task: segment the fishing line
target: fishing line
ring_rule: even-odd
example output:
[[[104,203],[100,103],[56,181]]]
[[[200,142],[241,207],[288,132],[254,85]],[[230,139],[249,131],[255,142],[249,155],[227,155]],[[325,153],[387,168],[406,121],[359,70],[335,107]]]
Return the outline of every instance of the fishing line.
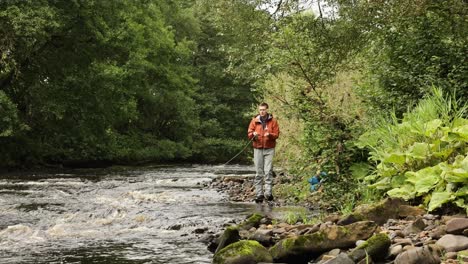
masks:
[[[253,138],[248,141],[250,142],[246,142],[248,143],[242,148],[242,150],[229,160],[221,166],[225,166],[226,165],[242,153],[249,145],[256,137],[254,136],[255,137],[251,137]]]

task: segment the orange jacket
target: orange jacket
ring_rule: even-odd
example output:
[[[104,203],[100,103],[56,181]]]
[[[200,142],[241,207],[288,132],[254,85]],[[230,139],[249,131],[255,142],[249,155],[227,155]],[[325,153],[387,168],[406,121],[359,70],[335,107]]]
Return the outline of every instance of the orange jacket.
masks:
[[[279,136],[280,131],[279,130],[279,126],[275,118],[269,113],[266,123],[265,129],[264,130],[260,119],[260,115],[258,115],[252,119],[249,125],[248,130],[248,138],[251,139],[254,137],[253,134],[254,131],[258,133],[258,138],[253,140],[253,148],[274,148],[276,145],[276,140]],[[269,135],[265,137],[265,133],[269,133]]]

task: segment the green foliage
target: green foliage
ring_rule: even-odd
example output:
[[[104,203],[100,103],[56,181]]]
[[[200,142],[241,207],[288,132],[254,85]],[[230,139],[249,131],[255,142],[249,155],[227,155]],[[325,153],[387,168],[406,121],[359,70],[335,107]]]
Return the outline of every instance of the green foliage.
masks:
[[[395,108],[398,115],[406,111],[407,105],[415,103],[423,96],[430,93],[431,84],[437,86],[446,93],[451,94],[457,90],[458,98],[466,100],[468,96],[466,52],[468,27],[467,13],[468,7],[465,1],[461,0],[440,1],[436,0],[416,1],[396,0],[398,1],[337,1],[340,9],[340,15],[349,20],[354,27],[359,29],[366,41],[366,46],[362,50],[365,57],[364,64],[361,64],[368,77],[364,82],[368,84],[361,85],[362,95],[370,106],[381,109]]]
[[[430,212],[448,203],[452,202],[468,211],[466,188],[468,181],[468,140],[467,136],[468,121],[465,117],[467,108],[466,101],[460,105],[453,98],[445,97],[440,89],[434,89],[434,95],[421,101],[416,108],[406,114],[401,121],[394,117],[388,122],[382,121],[378,125],[362,135],[358,143],[359,147],[366,147],[370,149],[370,160],[376,163],[375,171],[365,178],[372,187],[385,192],[390,196],[403,198],[407,200],[420,197]]]
[[[244,116],[252,101],[249,82],[235,76],[225,74],[229,64],[228,55],[221,46],[234,46],[235,37],[213,41],[224,32],[212,21],[206,20],[212,13],[197,13],[198,1],[66,1],[12,1],[0,2],[0,67],[0,102],[2,118],[0,122],[1,165],[31,165],[35,163],[84,163],[91,161],[137,162],[187,160],[214,161],[214,152],[219,151],[216,162],[238,150],[248,122]]]

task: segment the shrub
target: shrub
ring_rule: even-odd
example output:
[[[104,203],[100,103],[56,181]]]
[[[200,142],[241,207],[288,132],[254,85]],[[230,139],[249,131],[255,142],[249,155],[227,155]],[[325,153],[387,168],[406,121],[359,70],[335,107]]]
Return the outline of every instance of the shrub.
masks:
[[[372,187],[385,192],[388,196],[404,198],[406,200],[420,199],[430,212],[450,202],[468,211],[468,121],[466,117],[467,103],[454,100],[455,96],[451,97],[445,96],[440,89],[433,89],[433,94],[419,103],[413,111],[408,111],[400,121],[394,115],[388,120],[383,119],[373,128],[361,136],[358,142],[358,147],[370,149],[370,155],[369,160],[376,166],[372,173],[364,178]]]

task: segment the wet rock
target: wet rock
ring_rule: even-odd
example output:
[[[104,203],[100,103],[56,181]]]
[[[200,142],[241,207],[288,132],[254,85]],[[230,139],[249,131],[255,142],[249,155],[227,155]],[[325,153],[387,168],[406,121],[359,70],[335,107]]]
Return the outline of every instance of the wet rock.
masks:
[[[206,227],[202,227],[204,228],[196,228],[193,232],[196,234],[202,234],[206,232],[207,230],[208,232],[208,228]]]
[[[363,250],[374,260],[383,260],[387,256],[389,247],[390,247],[391,243],[390,239],[387,235],[383,233],[379,233],[372,236],[366,241],[357,247],[357,249],[353,251],[349,254],[351,258],[355,261],[361,260],[357,256],[352,254],[357,250]]]
[[[368,221],[364,221],[345,226],[338,226],[334,225],[309,235],[302,235],[290,238],[284,239],[280,241],[270,248],[270,252],[275,261],[282,261],[290,263],[299,263],[306,262],[326,251],[336,248],[347,248],[352,247],[357,240],[362,239],[367,239],[372,235],[376,228],[375,223]]]
[[[327,261],[323,262],[323,264],[355,264],[355,262],[351,259],[350,259],[346,253],[340,253],[340,254],[332,259],[331,259]]]
[[[440,258],[441,252],[440,248],[433,245],[428,246],[420,247],[409,250],[398,255],[394,262],[396,264],[418,264],[422,263],[429,264],[436,264],[440,263]]]
[[[446,226],[447,226],[446,232],[450,234],[462,234],[463,231],[468,228],[468,218],[453,218],[446,222]]]
[[[247,240],[243,240],[232,244],[224,248],[215,254],[213,260],[212,264],[253,264],[261,262],[267,262],[271,263],[273,260],[267,249],[261,245],[257,241]]]
[[[171,230],[179,230],[183,227],[182,226],[181,224],[175,224],[170,226],[166,229]]]
[[[453,252],[468,249],[468,237],[457,235],[456,235],[449,234],[445,235],[436,242],[436,244],[441,246],[448,252]]]
[[[240,240],[239,230],[238,227],[232,226],[226,228],[222,236],[220,237],[218,246],[215,251],[215,253],[218,252],[229,245],[236,242]]]
[[[200,239],[198,240],[201,242],[208,245],[207,248],[210,252],[214,253],[219,244],[219,241],[218,237],[212,234],[207,234],[209,235],[206,235]]]

